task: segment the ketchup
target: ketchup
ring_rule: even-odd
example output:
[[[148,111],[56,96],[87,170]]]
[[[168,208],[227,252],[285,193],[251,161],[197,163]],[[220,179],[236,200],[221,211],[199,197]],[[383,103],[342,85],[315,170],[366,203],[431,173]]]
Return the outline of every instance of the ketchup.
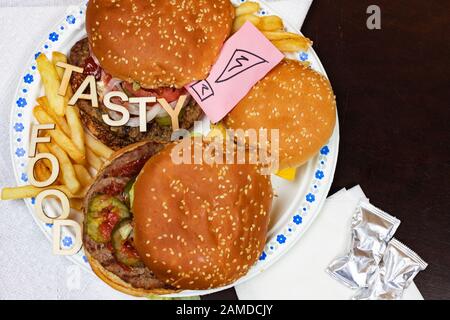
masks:
[[[132,243],[128,240],[124,242],[121,249],[123,253],[129,256],[130,257],[137,258],[139,259],[140,257],[136,250],[132,244]]]
[[[121,220],[120,219],[119,215],[115,213],[110,211],[106,208],[107,209],[103,210],[107,212],[103,213],[104,221],[100,224],[99,229],[100,232],[105,239],[110,239],[112,231],[117,223]]]

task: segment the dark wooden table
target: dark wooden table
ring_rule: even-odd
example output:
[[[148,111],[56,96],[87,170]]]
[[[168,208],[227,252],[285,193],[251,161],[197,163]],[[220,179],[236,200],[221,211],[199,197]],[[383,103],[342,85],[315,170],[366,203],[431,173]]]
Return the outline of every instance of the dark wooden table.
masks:
[[[360,184],[372,203],[401,219],[402,223],[395,236],[414,250],[429,263],[428,269],[418,275],[415,281],[425,299],[450,299],[450,63],[450,1],[436,0],[378,0],[374,1],[358,0],[315,0],[302,31],[314,41],[314,47],[321,59],[330,78],[337,96],[341,130],[340,152],[336,174],[331,193],[343,188]],[[381,9],[383,29],[372,31],[366,28],[367,17],[366,10],[370,4],[377,4]],[[211,299],[235,299],[236,295],[232,290],[207,297]]]

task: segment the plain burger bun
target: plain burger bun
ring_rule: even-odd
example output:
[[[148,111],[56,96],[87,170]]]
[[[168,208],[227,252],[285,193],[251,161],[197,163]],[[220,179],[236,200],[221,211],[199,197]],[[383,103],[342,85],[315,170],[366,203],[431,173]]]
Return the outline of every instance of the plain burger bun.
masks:
[[[143,261],[159,280],[176,289],[202,290],[220,287],[230,284],[245,275],[260,256],[265,244],[273,195],[269,176],[260,175],[258,166],[247,164],[175,164],[172,157],[172,151],[176,154],[178,144],[170,144],[147,162],[137,179],[134,189],[134,200],[132,208],[135,221],[135,246]],[[192,149],[195,144],[201,150],[206,148],[205,144],[188,139],[187,146]]]
[[[322,75],[298,61],[285,59],[264,78],[256,84],[243,100],[235,107],[225,120],[226,127],[233,129],[279,129],[279,147],[280,169],[294,168],[302,165],[317,153],[324,144],[328,141],[332,134],[336,123],[336,105],[335,96],[329,81]]]
[[[114,1],[98,0],[91,0],[88,4],[86,16],[86,28],[91,49],[103,68],[114,77],[129,82],[135,81],[145,88],[152,89],[163,87],[173,87],[180,88],[194,81],[205,79],[218,56],[224,42],[230,34],[235,11],[229,0],[118,0]]]

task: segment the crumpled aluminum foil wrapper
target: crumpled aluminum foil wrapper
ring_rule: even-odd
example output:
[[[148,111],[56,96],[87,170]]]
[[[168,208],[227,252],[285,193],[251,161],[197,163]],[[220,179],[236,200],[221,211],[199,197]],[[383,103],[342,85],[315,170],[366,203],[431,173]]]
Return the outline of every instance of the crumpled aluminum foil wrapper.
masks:
[[[388,244],[400,224],[400,220],[375,207],[366,201],[361,201],[358,205],[352,220],[352,235],[350,252],[345,256],[338,258],[331,263],[327,269],[327,271],[330,275],[353,289],[365,287],[367,283],[367,279],[372,279],[382,258]]]
[[[427,267],[427,263],[423,260],[413,251],[394,238],[388,245],[382,261],[375,273],[370,276],[368,280],[367,287],[360,289],[353,298],[355,300],[399,300],[403,295],[404,290],[410,285],[416,275]]]

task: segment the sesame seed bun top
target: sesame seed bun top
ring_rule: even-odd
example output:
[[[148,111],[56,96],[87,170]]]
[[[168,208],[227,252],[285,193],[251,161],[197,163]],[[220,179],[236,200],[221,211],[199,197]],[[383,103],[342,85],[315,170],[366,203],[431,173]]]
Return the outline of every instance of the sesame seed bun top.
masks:
[[[232,283],[246,274],[262,253],[265,243],[273,194],[269,176],[260,175],[257,166],[248,164],[174,164],[170,155],[177,144],[171,144],[147,162],[137,179],[135,186],[133,209],[135,224],[135,246],[144,263],[152,270],[158,279],[177,289],[185,289],[198,290],[216,288]],[[192,149],[195,144],[204,150],[207,145],[191,140],[186,143]]]
[[[234,16],[234,10],[229,0],[89,0],[86,16],[86,28],[91,48],[103,68],[110,74],[119,79],[130,82],[135,81],[145,88],[151,89],[163,87],[175,87],[180,88],[194,81],[206,78],[219,53],[224,42],[230,33]]]
[[[322,75],[298,61],[285,59],[264,78],[254,86],[248,94],[228,115],[225,121],[226,127],[233,129],[279,129],[279,147],[280,169],[294,168],[302,165],[317,153],[324,144],[328,141],[332,134],[336,123],[336,105],[335,96],[329,81]]]

